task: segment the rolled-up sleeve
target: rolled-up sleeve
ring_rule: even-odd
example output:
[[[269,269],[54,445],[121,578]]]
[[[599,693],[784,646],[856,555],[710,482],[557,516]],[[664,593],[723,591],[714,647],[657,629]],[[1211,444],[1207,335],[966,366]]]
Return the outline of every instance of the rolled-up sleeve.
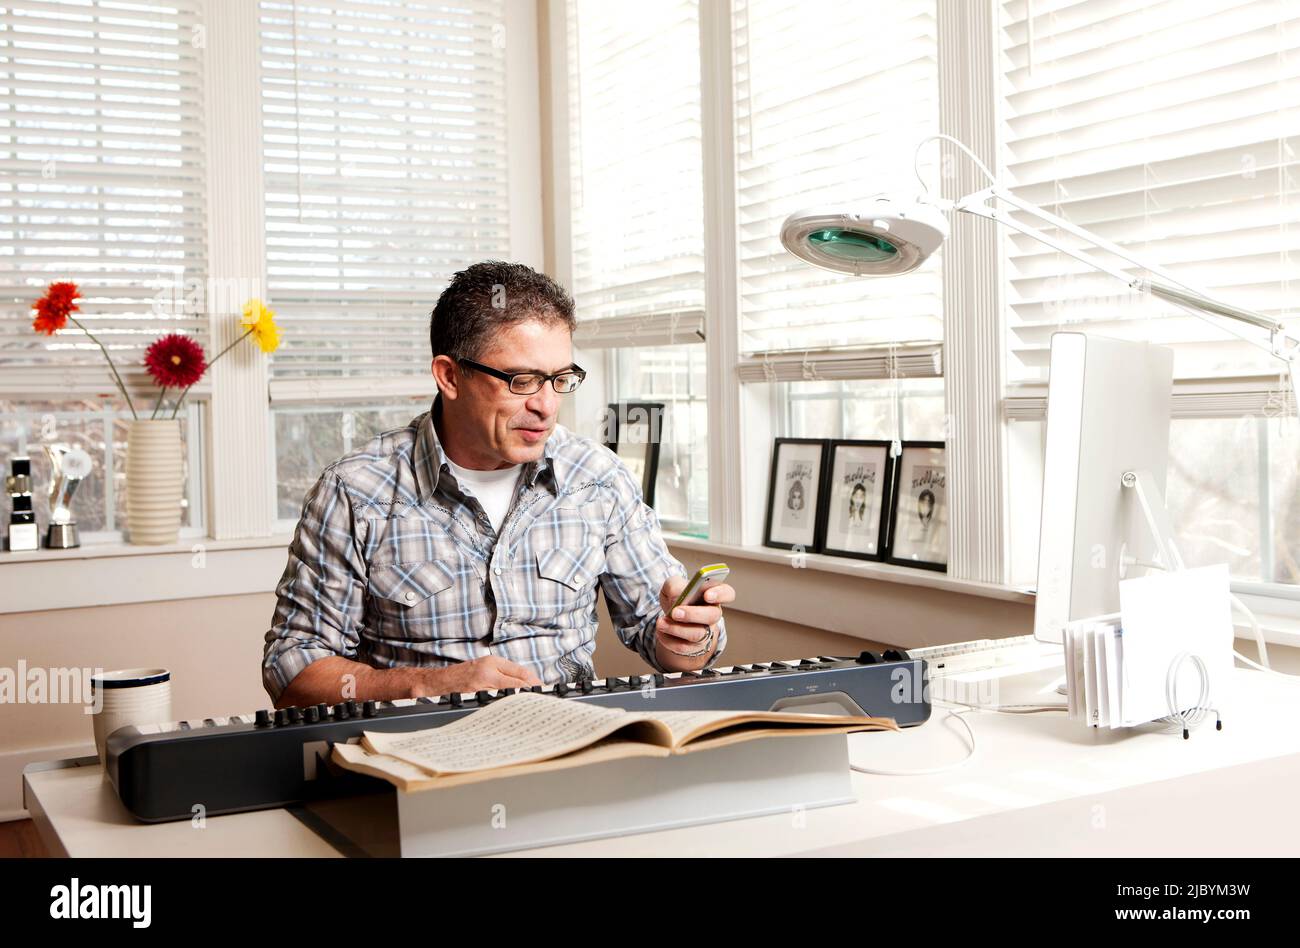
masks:
[[[659,595],[665,581],[672,575],[686,577],[685,567],[671,555],[663,539],[659,520],[655,511],[644,503],[640,488],[626,467],[620,463],[611,483],[613,506],[605,554],[605,571],[600,578],[614,630],[624,645],[638,653],[653,668],[663,672],[656,653],[655,628],[662,611]],[[706,667],[712,666],[726,645],[725,621],[720,619],[717,646]]]
[[[265,636],[262,682],[274,702],[295,677],[313,661],[332,656],[355,657],[363,618],[367,570],[362,554],[364,521],[357,520],[345,484],[328,468],[308,491],[288,554],[288,562],[276,589],[277,599],[272,626]]]

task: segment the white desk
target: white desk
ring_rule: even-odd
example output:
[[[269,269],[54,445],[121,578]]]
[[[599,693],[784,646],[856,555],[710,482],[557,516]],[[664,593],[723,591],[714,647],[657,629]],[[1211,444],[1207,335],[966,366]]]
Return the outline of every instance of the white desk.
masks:
[[[973,712],[966,715],[978,738],[977,757],[959,769],[932,776],[894,777],[854,774],[857,804],[510,853],[535,856],[1027,855],[1294,856],[1300,853],[1300,828],[1290,816],[1300,772],[1299,681],[1238,669],[1223,714],[1223,732],[1206,723],[1187,740],[1151,727],[1116,732],[1088,728],[1058,712],[1025,715]],[[338,856],[336,851],[284,809],[209,818],[202,830],[185,823],[138,824],[123,809],[93,758],[89,764],[27,773],[24,778],[24,799],[50,851],[73,856]],[[898,733],[869,733],[850,736],[855,763],[885,769],[920,769],[962,757],[965,732],[938,706],[930,723]],[[1048,668],[997,677],[995,694],[967,695],[965,700],[1051,704],[1065,701],[1052,688],[1060,670]]]

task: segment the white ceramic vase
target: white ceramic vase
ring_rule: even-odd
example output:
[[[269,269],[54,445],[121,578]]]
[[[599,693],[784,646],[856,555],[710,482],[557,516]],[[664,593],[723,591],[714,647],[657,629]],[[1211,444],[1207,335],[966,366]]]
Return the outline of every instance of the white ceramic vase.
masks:
[[[127,524],[131,544],[155,545],[175,543],[178,539],[182,516],[183,474],[183,451],[179,419],[137,419],[129,423],[126,466]]]

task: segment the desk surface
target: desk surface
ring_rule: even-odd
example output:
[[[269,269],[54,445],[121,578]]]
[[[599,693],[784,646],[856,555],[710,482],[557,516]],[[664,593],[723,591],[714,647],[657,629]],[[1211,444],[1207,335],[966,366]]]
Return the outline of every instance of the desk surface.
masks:
[[[1089,728],[1059,712],[1012,714],[975,711],[965,714],[979,741],[976,756],[964,766],[936,775],[902,777],[853,774],[857,804],[522,851],[508,855],[599,856],[961,855],[1300,855],[1300,828],[1287,818],[1300,768],[1300,731],[1294,725],[1300,681],[1238,668],[1223,707],[1223,731],[1205,724],[1187,740],[1154,726],[1116,731]],[[30,772],[24,776],[25,803],[50,851],[75,856],[339,856],[338,852],[285,809],[208,818],[202,830],[187,823],[140,825],[125,812],[94,758],[84,764]],[[849,735],[854,764],[896,770],[922,769],[963,757],[966,732],[938,706],[930,723],[901,731]],[[1044,666],[936,682],[936,696],[984,704],[1058,704],[1059,666]]]

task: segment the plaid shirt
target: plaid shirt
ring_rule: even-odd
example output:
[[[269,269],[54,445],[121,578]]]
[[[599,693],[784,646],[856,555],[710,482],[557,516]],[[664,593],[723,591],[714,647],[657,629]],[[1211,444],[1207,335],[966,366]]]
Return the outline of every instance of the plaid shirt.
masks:
[[[525,464],[499,538],[476,498],[461,491],[448,465],[432,421],[437,399],[430,410],[329,465],[307,494],[277,593],[278,600],[264,650],[263,681],[274,700],[311,661],[337,655],[378,667],[441,666],[494,654],[526,666],[547,684],[594,675],[592,660],[597,629],[596,590],[602,588],[618,638],[656,669],[655,625],[662,612],[658,594],[669,575],[685,575],[684,567],[666,550],[655,512],[643,503],[639,485],[611,450],[557,425],[544,447],[543,459]],[[715,660],[725,644],[725,627],[720,627]]]

